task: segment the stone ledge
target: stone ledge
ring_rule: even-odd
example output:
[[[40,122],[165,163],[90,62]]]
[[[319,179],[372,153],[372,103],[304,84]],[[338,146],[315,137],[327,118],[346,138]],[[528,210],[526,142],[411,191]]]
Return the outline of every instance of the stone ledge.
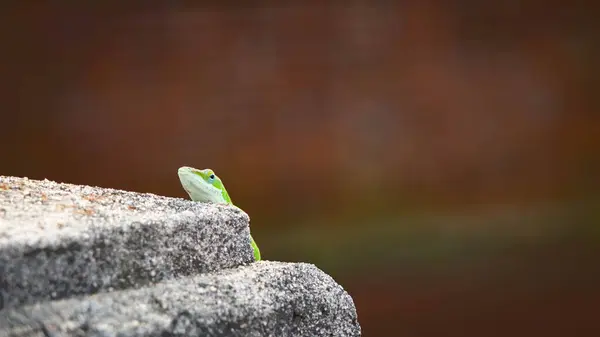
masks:
[[[38,304],[8,310],[0,315],[0,336],[201,336],[315,336],[360,336],[360,329],[352,299],[333,279],[312,265],[303,263],[287,263],[262,261],[253,264],[219,272],[166,281],[149,287],[105,293],[84,297]]]
[[[254,261],[249,240],[248,216],[236,207],[197,203],[186,200],[110,189],[0,176],[0,309],[52,299],[57,299],[118,289],[136,288],[147,284],[184,276],[230,268]]]

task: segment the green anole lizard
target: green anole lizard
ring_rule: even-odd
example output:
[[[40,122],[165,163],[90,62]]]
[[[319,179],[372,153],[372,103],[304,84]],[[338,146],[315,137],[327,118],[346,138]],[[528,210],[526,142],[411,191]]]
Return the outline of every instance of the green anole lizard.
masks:
[[[189,195],[192,200],[198,202],[208,202],[233,205],[233,204],[220,178],[210,169],[201,170],[186,166],[178,168],[178,175],[181,183],[184,189]],[[253,249],[255,260],[259,261],[261,257],[259,249],[251,235],[250,237],[251,245]]]

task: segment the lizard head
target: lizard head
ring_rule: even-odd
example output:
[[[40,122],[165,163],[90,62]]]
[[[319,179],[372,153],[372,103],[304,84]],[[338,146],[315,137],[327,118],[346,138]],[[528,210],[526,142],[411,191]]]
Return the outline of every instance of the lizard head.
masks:
[[[185,166],[178,169],[178,176],[183,187],[193,201],[203,202],[226,203],[232,203],[225,188],[220,178],[210,169],[205,169],[201,170]]]

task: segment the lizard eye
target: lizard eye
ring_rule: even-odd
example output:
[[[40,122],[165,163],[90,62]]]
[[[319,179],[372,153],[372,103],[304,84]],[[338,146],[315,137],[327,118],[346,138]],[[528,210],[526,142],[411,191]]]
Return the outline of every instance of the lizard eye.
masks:
[[[213,174],[212,174],[208,177],[212,180],[216,179],[215,178],[215,175]]]

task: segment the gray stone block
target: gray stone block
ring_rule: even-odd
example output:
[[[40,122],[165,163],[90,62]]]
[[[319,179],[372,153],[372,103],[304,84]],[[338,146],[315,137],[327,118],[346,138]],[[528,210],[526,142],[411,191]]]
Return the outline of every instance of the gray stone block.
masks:
[[[333,279],[312,265],[303,263],[261,262],[253,263],[253,255],[249,240],[249,217],[237,207],[192,202],[187,200],[108,189],[0,176],[0,305],[0,336],[40,336],[47,337],[70,336],[308,336],[361,336],[360,328],[352,299]]]
[[[253,264],[219,272],[183,278],[133,290],[126,290],[27,306],[11,309],[0,315],[0,336],[201,336],[278,336],[307,336],[311,337],[328,336],[360,336],[360,329],[352,299],[333,279],[312,265],[303,263],[287,263],[262,261]]]
[[[46,300],[117,289],[135,288],[154,282],[234,267],[254,261],[249,240],[248,216],[237,207],[197,203],[186,200],[110,189],[0,176],[0,309]]]

